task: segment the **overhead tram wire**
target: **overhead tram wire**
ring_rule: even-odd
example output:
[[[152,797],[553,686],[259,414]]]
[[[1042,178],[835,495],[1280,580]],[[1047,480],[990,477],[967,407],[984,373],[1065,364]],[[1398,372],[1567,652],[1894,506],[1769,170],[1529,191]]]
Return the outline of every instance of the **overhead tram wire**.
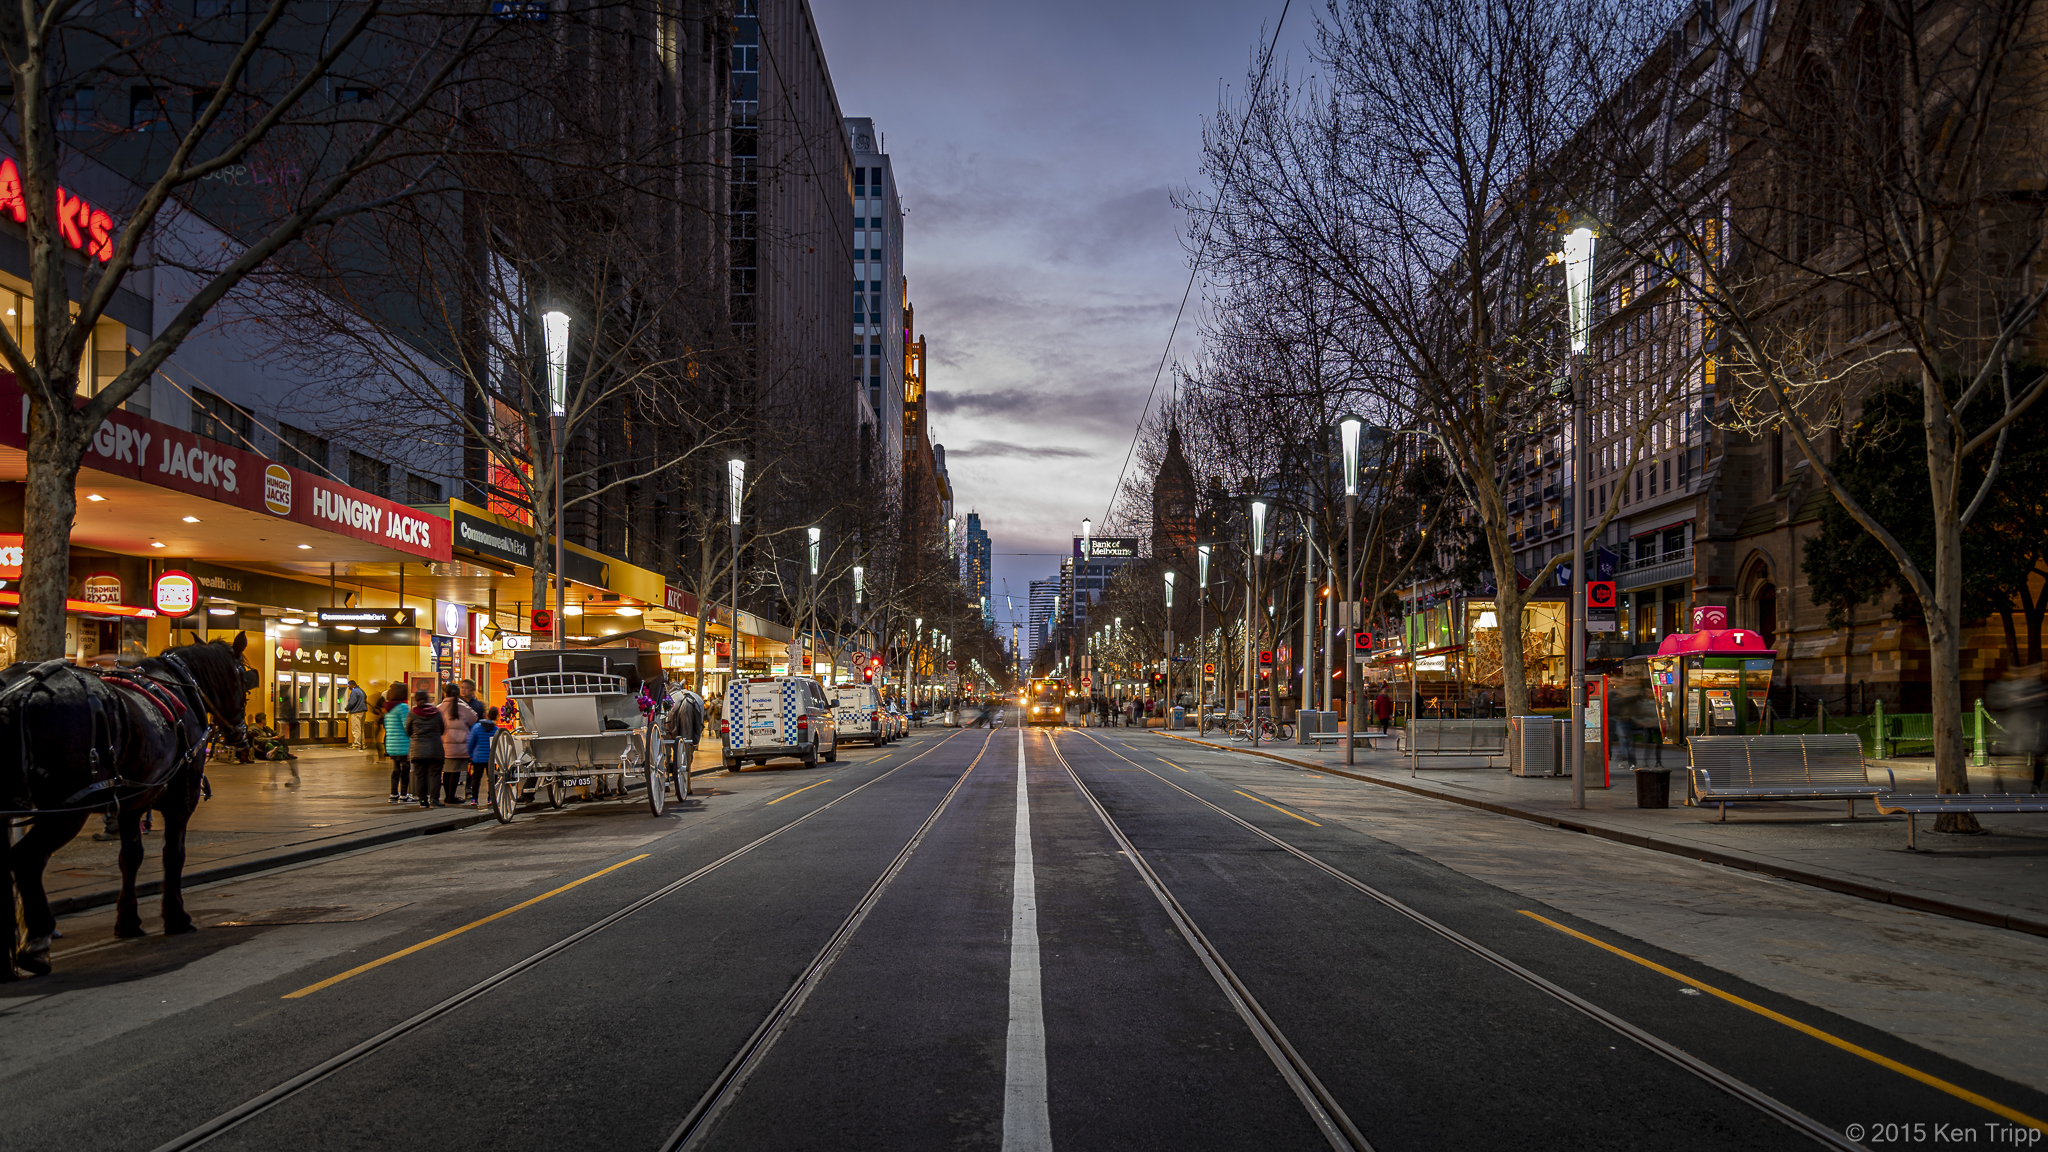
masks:
[[[1192,261],[1187,281],[1144,404],[1134,427],[1133,434],[1103,517],[1103,523],[1108,523],[1137,444],[1143,425],[1171,352],[1172,345],[1194,287],[1216,216],[1235,173],[1245,140],[1249,133],[1250,120],[1269,72],[1273,56],[1292,1],[1283,0],[1282,9],[1271,38],[1263,52],[1259,71],[1248,100],[1246,110]]]

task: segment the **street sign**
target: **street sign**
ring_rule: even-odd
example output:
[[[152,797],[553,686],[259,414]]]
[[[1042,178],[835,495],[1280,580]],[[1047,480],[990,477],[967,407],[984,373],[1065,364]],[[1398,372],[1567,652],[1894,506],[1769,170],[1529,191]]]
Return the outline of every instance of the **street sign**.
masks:
[[[1588,581],[1585,587],[1586,605],[1590,608],[1615,608],[1617,604],[1615,584],[1611,581]]]
[[[852,656],[852,662],[857,665],[866,662],[867,654],[865,651],[855,651]]]
[[[958,669],[958,664],[956,660],[948,660],[946,664],[946,668],[948,672],[956,672]]]
[[[1092,677],[1084,674],[1080,681],[1081,687],[1084,691],[1090,688],[1092,684]]]
[[[536,609],[532,611],[531,622],[531,631],[535,633],[550,633],[553,629],[553,611],[548,609]]]
[[[1360,630],[1354,634],[1353,640],[1354,652],[1358,654],[1370,654],[1373,650],[1373,633],[1368,630]]]
[[[1216,670],[1216,665],[1212,662],[1204,663],[1204,671],[1205,675],[1213,675]]]
[[[1270,650],[1260,650],[1258,662],[1262,667],[1270,669],[1274,661],[1274,653]]]
[[[1588,581],[1585,586],[1586,606],[1585,630],[1590,633],[1618,633],[1618,600],[1613,581]]]

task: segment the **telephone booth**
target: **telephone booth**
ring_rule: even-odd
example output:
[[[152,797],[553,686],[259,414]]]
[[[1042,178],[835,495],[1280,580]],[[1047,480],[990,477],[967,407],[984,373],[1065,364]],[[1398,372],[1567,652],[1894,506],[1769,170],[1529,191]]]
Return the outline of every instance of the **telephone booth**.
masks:
[[[1757,633],[1741,629],[1721,629],[1667,636],[1649,663],[1660,726],[1667,743],[1678,744],[1695,735],[1753,735],[1768,732],[1767,698],[1776,656]]]

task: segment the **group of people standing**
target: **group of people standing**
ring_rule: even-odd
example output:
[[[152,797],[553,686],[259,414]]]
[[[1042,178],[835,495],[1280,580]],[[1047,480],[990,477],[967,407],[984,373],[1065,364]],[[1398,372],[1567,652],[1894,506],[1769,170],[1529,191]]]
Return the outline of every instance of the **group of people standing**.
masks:
[[[404,684],[396,682],[371,711],[373,722],[381,718],[384,754],[391,760],[390,803],[417,803],[424,808],[484,804],[491,740],[498,730],[499,710],[476,697],[474,681],[443,684],[440,701],[434,701],[426,691],[415,692],[408,703]]]

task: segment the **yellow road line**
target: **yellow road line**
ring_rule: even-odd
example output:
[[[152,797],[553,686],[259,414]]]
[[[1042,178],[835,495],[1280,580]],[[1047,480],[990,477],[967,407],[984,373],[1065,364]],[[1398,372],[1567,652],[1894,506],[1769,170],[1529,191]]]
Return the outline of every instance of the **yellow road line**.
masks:
[[[360,974],[415,953],[526,908],[643,859],[650,854],[641,854],[475,921],[282,996],[286,999],[301,998],[325,989]]]
[[[1160,760],[1160,762],[1168,764],[1184,772],[1188,771],[1187,769],[1177,764],[1162,757],[1155,757]]]
[[[2048,1132],[2048,1124],[1962,1087],[1874,1052],[1736,995],[1720,990],[1667,967],[1527,910],[1520,910],[1521,914],[1569,935],[1730,1003],[1736,1005],[1845,1051],[2032,1129]]]
[[[1273,809],[1315,826],[1322,826],[1317,822],[1281,807],[1270,803],[1243,791],[1232,789],[1238,794]]]
[[[771,806],[807,790],[820,786],[824,783],[830,782],[832,778],[827,778],[811,785],[800,788],[766,803]]]

